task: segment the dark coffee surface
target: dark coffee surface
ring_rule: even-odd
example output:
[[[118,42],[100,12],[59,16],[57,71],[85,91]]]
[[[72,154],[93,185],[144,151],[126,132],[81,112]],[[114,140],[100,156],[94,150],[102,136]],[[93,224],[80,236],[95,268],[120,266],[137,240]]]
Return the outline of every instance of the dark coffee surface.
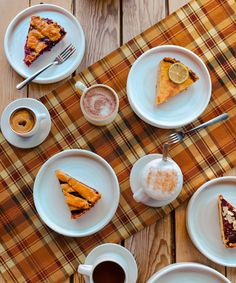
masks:
[[[93,273],[93,277],[94,283],[124,283],[125,281],[125,275],[124,271],[122,267],[116,263],[111,261],[107,261],[101,263],[96,266]]]

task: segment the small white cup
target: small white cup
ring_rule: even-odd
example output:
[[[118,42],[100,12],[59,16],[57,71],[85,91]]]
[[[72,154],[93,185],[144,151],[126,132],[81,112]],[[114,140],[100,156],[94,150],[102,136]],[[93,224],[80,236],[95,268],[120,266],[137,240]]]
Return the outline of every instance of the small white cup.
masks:
[[[146,202],[150,199],[153,199],[162,203],[169,202],[173,201],[177,197],[180,192],[182,188],[183,182],[183,177],[182,172],[178,165],[171,159],[168,158],[167,161],[163,161],[161,157],[151,161],[146,164],[141,174],[141,181],[140,188],[133,194],[133,198],[138,202]],[[154,177],[157,171],[162,172],[166,172],[171,170],[176,173],[176,185],[174,189],[170,191],[165,191],[163,187],[159,184],[155,186],[149,183],[149,175],[151,169],[154,173]],[[154,179],[151,181],[154,182]]]
[[[104,253],[104,254],[97,257],[93,265],[90,265],[80,264],[78,268],[78,272],[89,277],[89,281],[90,283],[94,283],[93,276],[94,271],[96,267],[100,264],[104,262],[113,262],[119,265],[123,270],[125,275],[125,279],[124,283],[128,283],[127,281],[128,267],[126,261],[119,255],[115,253],[110,253],[112,252],[108,253]]]
[[[34,109],[28,106],[20,106],[22,107],[18,107],[12,110],[9,116],[9,122],[12,133],[13,132],[17,135],[21,137],[30,137],[37,133],[39,129],[40,124],[42,121],[42,120],[46,119],[46,114],[44,113],[40,113],[38,112]],[[35,124],[33,128],[29,131],[24,133],[21,133],[14,130],[11,125],[10,119],[13,113],[21,109],[27,109],[33,113],[35,117]]]
[[[86,120],[92,124],[98,126],[103,126],[108,124],[112,122],[115,118],[118,112],[119,104],[119,99],[117,93],[110,87],[106,85],[102,84],[95,84],[89,87],[86,87],[82,82],[78,81],[75,85],[75,88],[80,90],[82,93],[82,95],[80,101],[80,106],[83,114]],[[83,101],[87,92],[94,88],[96,88],[99,87],[107,89],[113,93],[116,102],[116,106],[114,111],[108,116],[104,118],[95,118],[90,115],[85,110],[83,105]]]

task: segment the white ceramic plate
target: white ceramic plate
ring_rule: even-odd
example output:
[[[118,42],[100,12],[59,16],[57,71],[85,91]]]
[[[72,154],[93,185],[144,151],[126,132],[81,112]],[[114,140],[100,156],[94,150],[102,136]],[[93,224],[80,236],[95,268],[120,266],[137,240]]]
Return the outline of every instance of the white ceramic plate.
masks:
[[[93,265],[96,259],[102,255],[107,254],[117,254],[117,256],[122,257],[124,261],[125,261],[127,265],[128,273],[127,283],[135,283],[137,280],[138,275],[138,271],[137,264],[132,254],[125,248],[117,244],[110,243],[106,243],[98,246],[90,252],[86,258],[85,263],[83,264],[89,265]],[[86,283],[90,283],[89,280],[88,276],[84,276],[85,281]]]
[[[224,266],[236,267],[236,249],[228,249],[224,247],[221,237],[220,225],[219,221],[217,197],[221,194],[233,205],[236,206],[236,177],[222,177],[210,181],[202,185],[193,195],[188,205],[187,214],[187,226],[188,232],[193,242],[200,252],[213,261]]]
[[[8,142],[14,146],[20,148],[32,148],[37,146],[45,140],[49,134],[51,129],[51,118],[47,108],[39,101],[35,99],[29,98],[21,98],[13,101],[5,108],[2,114],[1,119],[1,129],[2,133]],[[37,112],[46,114],[46,119],[42,120],[40,124],[39,130],[33,136],[27,137],[21,137],[16,134],[11,130],[11,126],[9,121],[10,119],[10,115],[14,109],[19,107],[29,107],[35,109]]]
[[[179,46],[166,45],[162,46],[156,47],[144,53],[136,60],[131,69],[128,76],[127,91],[129,102],[135,113],[144,121],[154,126],[161,128],[176,128],[181,127],[191,122],[203,113],[209,102],[211,95],[211,81],[209,73],[205,65],[201,59],[191,51]],[[171,99],[167,102],[157,106],[155,104],[157,74],[159,69],[159,62],[165,57],[172,57],[184,63],[198,75],[200,79],[186,90]]]
[[[185,262],[187,263],[180,263],[172,264],[162,269],[158,272],[153,275],[146,283],[231,283],[227,278],[217,271],[207,266],[201,264],[195,263]]]
[[[71,150],[66,150],[57,154],[52,157],[40,168],[35,181],[33,195],[36,208],[41,218],[50,228],[59,233],[68,236],[80,237],[90,235],[102,229],[111,219],[115,213],[119,202],[120,193],[119,184],[116,175],[110,165],[102,158],[96,154],[87,150],[73,149]],[[58,168],[96,189],[102,194],[102,197],[92,209],[78,219],[76,220],[70,219],[70,212],[64,199],[57,177],[55,176],[55,172]]]
[[[77,19],[68,11],[56,5],[44,4],[39,4],[28,8],[16,15],[7,28],[4,40],[4,48],[6,56],[10,64],[15,71],[25,78],[30,76],[44,66],[53,61],[55,57],[59,54],[71,43],[76,47],[76,52],[67,61],[60,65],[51,67],[37,77],[34,81],[35,82],[43,84],[56,82],[67,77],[76,70],[82,60],[85,49],[85,41],[83,29]],[[24,57],[24,47],[30,23],[30,19],[32,15],[39,15],[39,16],[52,19],[60,24],[64,28],[67,33],[61,42],[60,42],[49,51],[40,56],[30,67],[27,67],[23,61]]]

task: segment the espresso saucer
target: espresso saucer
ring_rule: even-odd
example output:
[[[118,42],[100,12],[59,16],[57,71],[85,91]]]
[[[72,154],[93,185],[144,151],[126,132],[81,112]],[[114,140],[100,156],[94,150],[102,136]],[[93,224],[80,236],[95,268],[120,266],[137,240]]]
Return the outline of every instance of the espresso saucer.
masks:
[[[146,164],[158,158],[162,158],[162,155],[160,154],[149,154],[144,156],[138,160],[136,162],[133,166],[131,170],[130,177],[130,183],[131,191],[134,193],[139,190],[141,183],[141,176],[140,171],[141,173]],[[149,199],[143,201],[142,203],[148,206],[153,207],[161,207],[166,205],[170,203],[174,200],[175,200],[178,195],[181,192],[177,191],[169,200],[161,201],[149,198]],[[168,160],[173,160],[169,158],[168,158]]]
[[[134,283],[137,281],[138,275],[138,269],[137,264],[132,254],[125,248],[117,244],[110,243],[106,243],[98,246],[90,252],[86,258],[85,262],[84,264],[88,265],[92,265],[97,258],[101,256],[101,255],[114,253],[123,258],[123,260],[127,263],[127,267],[128,273],[127,283]],[[84,275],[84,278],[86,283],[90,283],[89,277]]]
[[[3,135],[8,142],[14,146],[20,148],[25,148],[23,149],[31,148],[35,147],[42,143],[47,137],[51,129],[51,118],[49,113],[46,107],[39,101],[35,99],[29,98],[23,98],[12,101],[5,109],[2,114],[1,119],[1,130]],[[30,137],[21,137],[14,133],[11,129],[10,123],[9,122],[10,114],[14,109],[19,107],[29,107],[36,110],[37,112],[46,114],[46,119],[42,120],[40,124],[39,129],[37,133]]]

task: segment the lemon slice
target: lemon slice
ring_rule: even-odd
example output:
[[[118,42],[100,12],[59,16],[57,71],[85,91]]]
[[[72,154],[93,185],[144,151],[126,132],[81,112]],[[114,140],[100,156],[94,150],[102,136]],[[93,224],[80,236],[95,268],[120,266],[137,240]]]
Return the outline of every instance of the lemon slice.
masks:
[[[172,64],[169,69],[168,72],[169,77],[171,81],[177,84],[180,84],[184,82],[188,79],[189,75],[189,72],[187,67],[181,63],[179,62]]]

